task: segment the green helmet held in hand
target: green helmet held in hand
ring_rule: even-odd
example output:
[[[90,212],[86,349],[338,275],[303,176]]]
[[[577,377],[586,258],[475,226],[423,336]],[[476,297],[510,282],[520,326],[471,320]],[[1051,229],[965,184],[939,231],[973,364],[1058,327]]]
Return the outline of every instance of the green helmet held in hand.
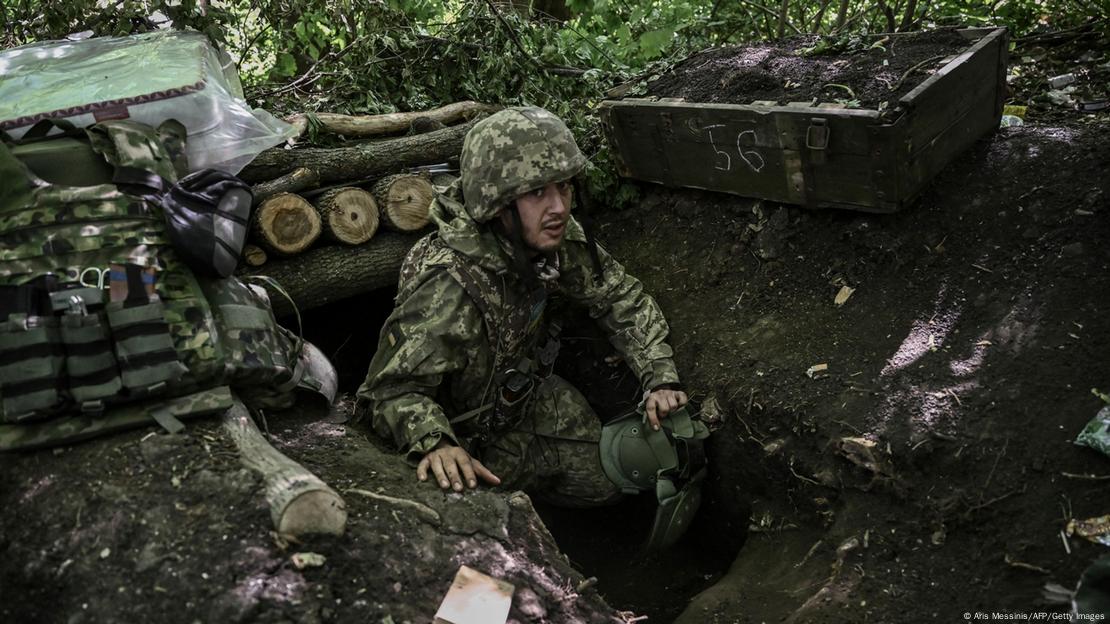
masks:
[[[648,552],[672,546],[688,529],[701,503],[701,484],[706,474],[706,460],[702,443],[710,434],[705,424],[692,418],[687,407],[683,406],[661,421],[662,429],[654,430],[645,422],[642,409],[614,420],[603,426],[599,445],[600,459],[605,475],[627,495],[645,491],[654,491],[659,503],[653,527],[646,546]]]
[[[461,155],[462,188],[467,212],[474,221],[481,223],[490,221],[517,196],[550,183],[567,180],[579,174],[585,167],[586,159],[579,149],[572,134],[563,121],[548,111],[537,107],[517,107],[500,111],[477,123],[465,137]]]

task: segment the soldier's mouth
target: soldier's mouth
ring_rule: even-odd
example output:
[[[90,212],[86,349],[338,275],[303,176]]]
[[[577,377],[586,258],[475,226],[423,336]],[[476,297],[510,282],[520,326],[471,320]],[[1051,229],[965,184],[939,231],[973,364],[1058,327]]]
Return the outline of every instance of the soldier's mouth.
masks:
[[[544,228],[545,231],[551,234],[561,234],[565,228],[566,224],[565,222],[557,222],[546,225]]]

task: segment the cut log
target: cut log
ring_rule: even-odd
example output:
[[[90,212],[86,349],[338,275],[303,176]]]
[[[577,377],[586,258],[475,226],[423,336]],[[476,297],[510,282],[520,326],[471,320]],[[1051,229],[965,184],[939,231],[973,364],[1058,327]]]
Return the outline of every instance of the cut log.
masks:
[[[258,246],[253,244],[245,244],[243,251],[243,258],[247,265],[253,267],[261,266],[267,262],[267,255],[264,249]]]
[[[334,245],[318,247],[295,258],[272,260],[260,268],[242,268],[240,275],[263,274],[273,278],[285,289],[301,311],[309,309],[382,288],[396,286],[402,261],[412,246],[420,239],[419,235],[379,232],[372,240],[363,245],[352,247]],[[281,294],[270,292],[275,315],[286,316],[293,311],[288,301]]]
[[[355,116],[331,113],[318,113],[314,115],[323,128],[331,132],[351,138],[377,136],[407,131],[417,118],[428,118],[442,124],[448,125],[461,119],[472,119],[477,116],[501,110],[501,106],[485,104],[472,101],[461,101],[427,111],[403,112],[377,115]],[[308,114],[297,114],[284,119],[297,129],[297,136],[303,135],[308,126]]]
[[[385,177],[375,184],[372,190],[379,209],[383,225],[392,230],[403,232],[410,232],[420,230],[428,224],[430,206],[436,192],[426,176],[415,174],[398,174]]]
[[[318,172],[322,183],[346,182],[381,176],[414,166],[441,163],[459,156],[465,135],[475,122],[471,122],[423,134],[360,144],[351,147],[331,148],[310,148],[289,150],[276,148],[265,150],[240,172],[239,177],[251,183],[277,178],[299,167],[307,167]]]
[[[421,134],[441,129],[447,126],[446,125],[432,118],[423,116],[417,118],[412,121],[409,131],[409,135]]]
[[[302,167],[276,179],[256,184],[253,188],[254,202],[256,206],[266,199],[283,192],[294,193],[307,189],[313,188],[319,185],[320,178],[318,173],[311,169]]]
[[[325,236],[337,242],[352,245],[362,244],[369,240],[377,231],[379,224],[378,206],[372,194],[360,188],[352,187],[342,187],[327,191],[317,199],[316,205],[322,220]]]
[[[241,462],[249,468],[262,474],[265,486],[265,497],[270,508],[272,520],[277,533],[291,535],[322,534],[343,535],[347,518],[346,506],[342,498],[317,476],[273,447],[261,434],[245,406],[239,400],[224,414],[223,425],[238,449]]]
[[[262,247],[279,255],[290,256],[304,251],[320,236],[322,228],[320,216],[314,207],[306,200],[298,195],[290,193],[280,193],[260,203],[256,210],[252,223],[253,240]]]

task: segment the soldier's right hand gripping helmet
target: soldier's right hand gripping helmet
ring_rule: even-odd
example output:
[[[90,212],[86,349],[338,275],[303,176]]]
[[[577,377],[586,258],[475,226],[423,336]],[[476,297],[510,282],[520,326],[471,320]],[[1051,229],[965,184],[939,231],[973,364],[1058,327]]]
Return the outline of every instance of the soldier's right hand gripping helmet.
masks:
[[[700,505],[701,499],[701,484],[707,472],[703,443],[710,433],[702,421],[692,419],[686,406],[671,412],[669,416],[660,420],[661,428],[655,431],[647,424],[642,405],[638,409],[603,426],[599,447],[601,463],[606,476],[626,494],[653,491],[659,503],[654,524],[646,545],[648,551],[665,548],[675,543],[688,529]]]
[[[491,220],[518,196],[551,183],[571,179],[585,169],[586,159],[579,149],[572,134],[563,121],[548,111],[537,107],[516,107],[500,111],[478,122],[467,134],[464,140],[460,162],[462,187],[467,212],[475,222],[483,223]]]

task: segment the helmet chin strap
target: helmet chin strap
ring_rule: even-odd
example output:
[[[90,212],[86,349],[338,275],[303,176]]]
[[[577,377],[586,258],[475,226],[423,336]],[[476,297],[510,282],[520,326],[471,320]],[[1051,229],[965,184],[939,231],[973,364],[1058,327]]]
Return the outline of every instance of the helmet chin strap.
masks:
[[[532,268],[528,251],[523,238],[523,227],[518,207],[514,200],[508,208],[513,222],[513,226],[508,234],[514,250],[513,262],[517,271],[525,282],[529,290],[541,287],[539,280]]]

